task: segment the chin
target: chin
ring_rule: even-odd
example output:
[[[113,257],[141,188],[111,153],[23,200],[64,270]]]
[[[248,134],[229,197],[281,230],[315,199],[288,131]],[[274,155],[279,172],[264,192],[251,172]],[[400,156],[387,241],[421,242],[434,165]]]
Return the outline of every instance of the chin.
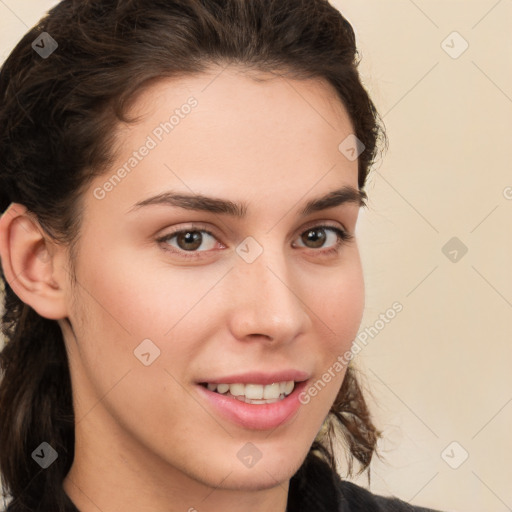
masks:
[[[275,468],[275,471],[272,471],[267,468],[261,468],[259,471],[254,468],[246,470],[238,471],[229,475],[229,476],[219,487],[227,490],[256,491],[270,489],[289,481],[296,471],[295,467],[290,466],[284,468],[281,466]]]
[[[220,488],[228,490],[258,491],[273,488],[284,483],[289,481],[303,463],[307,453],[302,457],[297,457],[298,451],[296,451],[284,460],[277,457],[270,460],[264,461],[265,457],[261,458],[253,467],[245,467],[241,464],[237,465],[225,473],[230,475],[220,484]],[[212,482],[215,486],[219,486],[218,475],[216,481]]]

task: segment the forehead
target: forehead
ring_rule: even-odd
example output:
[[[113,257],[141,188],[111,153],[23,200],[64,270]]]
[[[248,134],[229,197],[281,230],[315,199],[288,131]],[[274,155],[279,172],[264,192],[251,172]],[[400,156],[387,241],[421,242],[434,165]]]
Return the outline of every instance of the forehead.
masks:
[[[131,112],[143,113],[156,101],[174,96],[176,100],[184,93],[194,94],[212,102],[235,105],[249,98],[257,99],[259,104],[264,104],[266,99],[270,100],[279,97],[285,106],[293,106],[305,101],[321,117],[325,110],[336,110],[344,122],[348,117],[334,86],[326,79],[319,77],[300,79],[294,78],[292,74],[284,70],[268,71],[247,68],[242,65],[232,64],[225,65],[211,64],[203,72],[182,74],[169,77],[157,77],[148,81],[133,95],[130,104]],[[256,108],[256,105],[245,105],[246,109]]]
[[[167,120],[174,125],[181,124],[181,129],[172,130],[173,139],[177,142],[181,132],[193,129],[197,133],[206,132],[216,143],[233,141],[239,145],[246,135],[272,136],[278,134],[296,137],[297,143],[304,135],[313,142],[329,131],[349,134],[353,131],[352,124],[344,106],[333,86],[327,81],[319,78],[300,80],[292,79],[283,74],[251,70],[232,65],[225,68],[213,65],[204,73],[154,80],[134,96],[129,113],[142,120],[135,126],[118,125],[116,132],[120,142],[132,142],[130,135],[140,135],[141,131],[153,130]],[[196,105],[191,110],[186,103],[191,103],[191,97]],[[224,133],[232,135],[231,139],[223,138]]]
[[[139,93],[131,106],[129,116],[138,118],[137,123],[118,126],[116,132],[116,161],[106,174],[96,179],[92,187],[110,185],[103,204],[122,205],[124,212],[146,196],[172,189],[231,198],[238,200],[264,199],[270,195],[286,197],[296,201],[320,181],[315,196],[344,184],[357,184],[357,162],[348,160],[339,150],[340,143],[353,131],[350,119],[334,88],[325,81],[316,79],[298,80],[266,73],[256,73],[233,67],[212,69],[202,74],[156,81]]]

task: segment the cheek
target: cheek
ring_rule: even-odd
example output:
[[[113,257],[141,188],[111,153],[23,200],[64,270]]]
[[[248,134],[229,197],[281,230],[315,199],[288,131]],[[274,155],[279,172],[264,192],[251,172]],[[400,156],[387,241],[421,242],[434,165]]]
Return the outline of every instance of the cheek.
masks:
[[[170,444],[169,425],[173,422],[185,427],[186,423],[184,419],[198,413],[196,402],[184,402],[181,386],[177,383],[183,381],[182,369],[186,369],[189,356],[185,344],[169,346],[179,328],[165,335],[191,308],[190,303],[197,302],[204,291],[202,286],[189,292],[186,286],[168,287],[153,277],[151,272],[145,272],[131,260],[112,256],[82,269],[77,277],[79,284],[77,301],[72,320],[78,340],[79,351],[72,350],[76,390],[80,390],[81,408],[77,413],[79,417],[86,417],[101,398],[103,405],[118,422],[142,438],[147,437],[155,442],[155,451],[159,449],[157,439],[166,439]],[[173,444],[185,443],[187,429],[183,428],[178,434],[172,436]],[[140,418],[154,418],[153,422],[139,422]],[[144,353],[149,353],[148,365],[144,365]],[[182,290],[177,297],[176,289]],[[175,411],[181,411],[177,417]]]
[[[362,268],[359,260],[355,259],[339,273],[338,279],[331,279],[322,294],[316,293],[315,310],[319,312],[317,317],[319,337],[317,346],[322,348],[318,352],[320,356],[316,379],[305,392],[303,396],[304,403],[309,403],[308,407],[310,411],[315,411],[316,417],[321,418],[325,415],[336,397],[343,382],[349,360],[350,349],[359,329],[363,314],[364,306],[364,284]]]
[[[340,350],[348,349],[356,336],[359,329],[363,314],[365,297],[364,290],[364,283],[361,265],[357,260],[337,278],[331,279],[321,294],[317,294],[315,302],[319,318],[327,332],[326,340],[329,344],[329,349],[338,355]]]
[[[101,257],[98,252],[91,247],[76,274],[79,283],[77,304],[71,319],[79,338],[80,352],[76,354],[100,396],[130,369],[130,380],[139,378],[139,372],[143,373],[144,385],[137,392],[144,392],[143,388],[160,389],[164,386],[179,391],[177,384],[164,370],[169,369],[180,382],[187,371],[189,361],[200,348],[200,327],[197,321],[204,307],[211,307],[211,301],[203,299],[219,279],[218,272],[197,276],[198,272],[174,271],[154,257],[134,257],[133,251],[109,251],[108,257]],[[138,358],[149,351],[151,362],[148,367]]]
[[[128,258],[120,252],[110,250],[103,257],[100,243],[97,249],[92,247],[84,250],[80,265],[77,269],[77,299],[70,318],[75,327],[80,354],[76,354],[88,375],[89,381],[94,382],[98,393],[114,385],[123,374],[142,365],[135,355],[134,350],[145,339],[159,339],[163,330],[163,315],[158,314],[161,302],[157,294],[159,289],[150,282],[135,258]]]
[[[79,280],[88,293],[81,291],[82,298],[86,304],[89,318],[95,318],[94,325],[86,325],[87,330],[92,328],[101,332],[115,332],[115,337],[122,337],[126,344],[139,343],[146,338],[162,338],[174,325],[200,298],[205,293],[206,285],[198,280],[190,287],[191,274],[174,272],[168,267],[163,266],[161,261],[150,251],[137,257],[136,251],[121,248],[115,252],[110,251],[108,257],[101,257],[95,252],[83,263]]]

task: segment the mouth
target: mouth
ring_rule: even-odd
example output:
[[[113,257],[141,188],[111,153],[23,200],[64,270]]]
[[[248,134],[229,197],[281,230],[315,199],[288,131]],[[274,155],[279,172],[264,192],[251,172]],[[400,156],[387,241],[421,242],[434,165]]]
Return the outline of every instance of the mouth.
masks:
[[[257,430],[269,430],[288,425],[301,408],[300,395],[309,383],[309,378],[302,380],[280,380],[292,377],[288,375],[276,378],[274,383],[272,377],[253,374],[252,377],[246,374],[242,376],[221,379],[225,382],[197,382],[196,386],[200,398],[212,412],[214,416],[219,416],[246,429]],[[306,373],[293,372],[300,378],[309,377]],[[245,383],[238,382],[245,379]]]
[[[210,383],[204,382],[199,384],[208,390],[227,397],[235,399],[248,404],[259,405],[270,404],[284,400],[287,396],[291,394],[295,388],[297,382],[290,380],[265,385],[253,383],[234,383],[230,384],[224,383]]]

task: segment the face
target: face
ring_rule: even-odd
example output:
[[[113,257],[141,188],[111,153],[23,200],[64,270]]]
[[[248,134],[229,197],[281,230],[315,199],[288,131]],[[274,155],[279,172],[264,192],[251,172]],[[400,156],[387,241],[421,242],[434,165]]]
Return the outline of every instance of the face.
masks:
[[[163,80],[147,89],[134,103],[132,113],[142,116],[137,124],[118,127],[117,162],[106,174],[95,179],[83,197],[83,223],[75,262],[77,286],[69,289],[68,316],[73,332],[60,320],[69,354],[75,405],[77,449],[84,461],[102,453],[106,472],[122,462],[153,480],[193,481],[216,488],[252,490],[270,488],[288,480],[301,465],[342,384],[346,368],[332,370],[337,357],[349,350],[359,327],[364,306],[363,279],[356,239],[345,240],[343,233],[354,236],[360,204],[357,199],[357,161],[346,159],[337,146],[354,131],[346,111],[328,83],[277,78],[257,81],[233,67],[177,80]],[[307,204],[340,189],[350,190],[336,204],[303,212]],[[306,402],[304,393],[320,379],[323,383]],[[244,395],[260,401],[265,399],[273,403],[244,403]],[[186,195],[208,197],[201,202]],[[330,379],[321,377],[331,368]]]

